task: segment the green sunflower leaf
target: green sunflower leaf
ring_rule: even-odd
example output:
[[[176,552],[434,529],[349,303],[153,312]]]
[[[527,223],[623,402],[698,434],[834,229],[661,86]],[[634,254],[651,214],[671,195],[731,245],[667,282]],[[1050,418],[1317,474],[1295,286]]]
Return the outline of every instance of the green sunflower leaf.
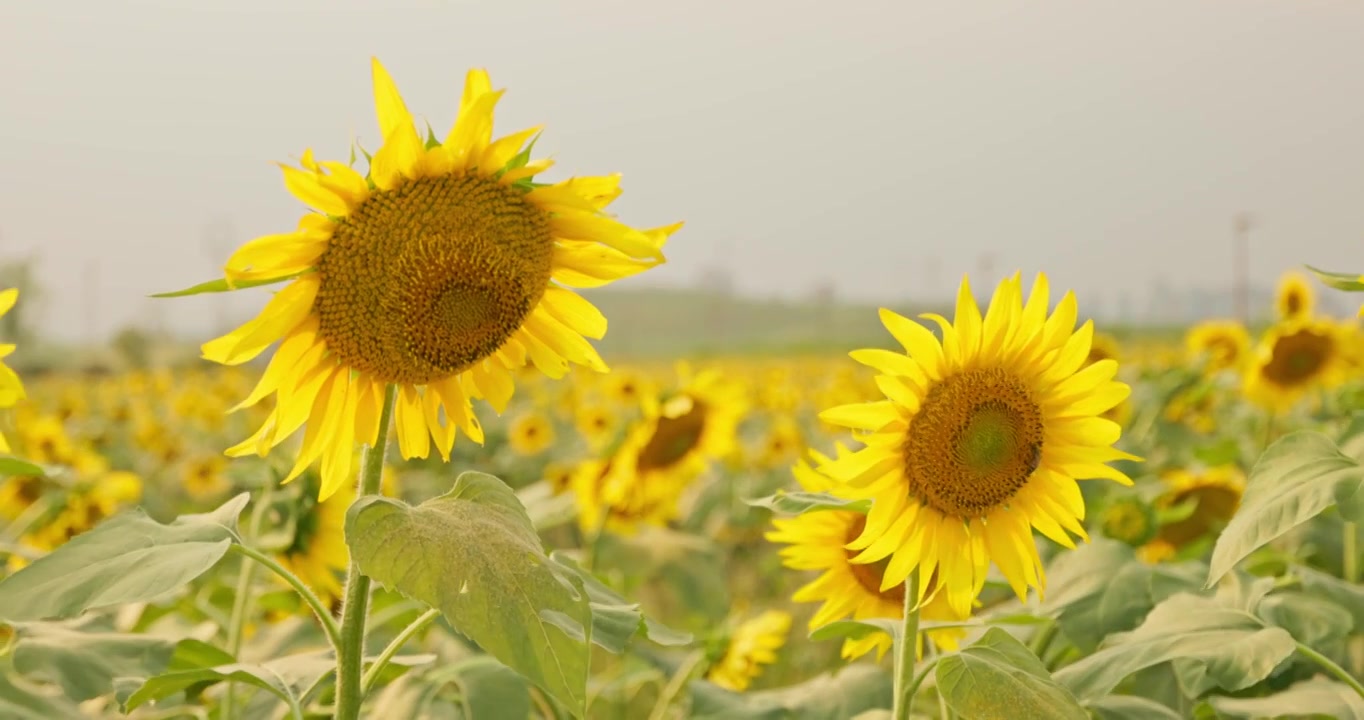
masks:
[[[1364,511],[1364,469],[1359,462],[1342,453],[1327,435],[1311,431],[1299,431],[1281,438],[1266,450],[1250,473],[1241,506],[1218,538],[1210,562],[1207,585],[1212,586],[1238,563],[1256,550],[1316,516],[1333,505],[1340,504],[1342,512]]]
[[[524,507],[506,484],[491,475],[468,472],[459,475],[451,492],[415,507],[384,497],[364,497],[348,510],[345,537],[354,559],[364,573],[385,586],[440,609],[451,625],[499,660],[531,680],[580,716],[585,713],[587,676],[594,621],[589,594],[580,575],[549,559]]]
[[[692,634],[673,630],[644,616],[638,603],[631,603],[602,583],[594,576],[584,571],[570,558],[559,551],[550,554],[550,559],[566,568],[581,580],[589,597],[593,623],[592,642],[600,647],[617,654],[623,652],[631,639],[638,635],[661,645],[670,646],[689,645],[693,640]]]
[[[1182,720],[1178,712],[1152,699],[1130,695],[1110,695],[1087,703],[1086,706],[1097,720]]]
[[[1321,677],[1317,677],[1294,684],[1283,691],[1266,697],[1246,698],[1215,697],[1210,699],[1212,706],[1222,715],[1237,718],[1267,718],[1321,716],[1343,720],[1364,720],[1364,699],[1343,683]]]
[[[47,474],[42,466],[14,456],[0,454],[0,477],[13,476],[34,476],[43,477]]]
[[[1353,292],[1364,291],[1364,277],[1359,274],[1341,273],[1335,273],[1321,270],[1311,266],[1305,266],[1311,271],[1325,284],[1336,289]]]
[[[161,700],[193,686],[224,681],[242,682],[264,690],[279,698],[294,711],[294,717],[302,717],[300,705],[302,693],[320,677],[335,668],[335,659],[327,652],[287,656],[259,663],[228,663],[205,667],[189,667],[149,678],[136,690],[129,695],[124,703],[125,713],[150,702]]]
[[[961,717],[1006,717],[1018,720],[1088,720],[1089,716],[1067,689],[1052,680],[1043,663],[1025,646],[1003,629],[991,628],[977,642],[955,654],[943,657],[935,669],[938,690],[949,707]]]
[[[870,509],[871,503],[869,499],[854,500],[840,497],[824,492],[816,493],[801,491],[794,492],[779,492],[773,495],[754,499],[746,499],[745,503],[754,507],[763,507],[778,513],[798,515],[807,512],[826,510],[840,510],[864,513]]]
[[[51,720],[55,718],[77,718],[85,716],[81,709],[72,701],[62,696],[61,692],[53,688],[33,684],[19,677],[12,677],[0,671],[0,716],[9,720]]]
[[[1182,684],[1194,697],[1217,687],[1230,692],[1247,688],[1265,679],[1284,660],[1293,653],[1297,645],[1291,634],[1282,628],[1268,626],[1250,611],[1263,588],[1258,584],[1243,593],[1227,592],[1215,599],[1181,592],[1158,605],[1134,631],[1112,635],[1104,648],[1055,673],[1055,677],[1083,701],[1093,701],[1111,692],[1124,678],[1143,669],[1173,661]]]
[[[230,283],[224,278],[220,278],[208,281],[177,291],[152,294],[151,297],[158,298],[168,298],[190,296],[201,294],[228,292],[282,282],[297,277],[304,273],[300,272],[273,278],[252,280],[241,280]]]
[[[704,680],[695,680],[688,684],[692,696],[691,719],[696,720],[842,720],[860,715],[872,710],[890,708],[892,695],[892,680],[884,670],[868,664],[852,664],[832,674],[822,675],[800,684],[776,689],[735,693]]]
[[[104,695],[114,690],[114,678],[137,674],[145,676],[157,674],[166,669],[176,645],[173,640],[146,635],[105,632],[86,632],[56,623],[21,623],[16,626],[17,641],[13,650],[13,665],[17,672],[33,680],[60,685],[68,698],[80,702]]]
[[[152,601],[194,580],[216,564],[236,538],[236,519],[249,499],[249,493],[242,493],[211,513],[181,516],[167,526],[150,519],[140,508],[119,515],[78,536],[0,582],[0,621],[17,622],[73,617],[88,610],[128,603]]]

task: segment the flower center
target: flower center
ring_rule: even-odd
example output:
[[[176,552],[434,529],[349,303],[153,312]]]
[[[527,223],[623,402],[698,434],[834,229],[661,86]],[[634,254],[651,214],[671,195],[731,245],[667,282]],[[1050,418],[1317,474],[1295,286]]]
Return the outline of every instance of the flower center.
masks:
[[[1299,314],[1302,308],[1303,303],[1300,294],[1294,291],[1290,291],[1286,296],[1284,302],[1286,314],[1291,317]]]
[[[964,372],[944,379],[929,390],[910,426],[902,448],[910,495],[945,514],[968,519],[981,516],[1008,501],[1027,482],[1040,463],[1044,433],[1042,413],[1028,388],[1014,375],[998,367]]]
[[[316,265],[321,280],[316,303],[320,336],[341,362],[386,382],[421,384],[461,372],[501,348],[538,303],[549,281],[553,248],[548,214],[529,202],[520,190],[477,175],[451,175],[411,181],[392,191],[375,192],[349,216],[339,219],[330,244]]]
[[[1311,379],[1321,370],[1334,348],[1331,337],[1304,328],[1292,334],[1283,336],[1274,344],[1270,361],[1264,368],[1266,378],[1279,385],[1293,385]]]
[[[664,416],[659,418],[654,433],[640,453],[636,469],[641,472],[670,467],[681,460],[699,444],[706,426],[707,406],[701,401],[685,394],[671,399],[668,404],[686,408],[675,413],[665,412]]]

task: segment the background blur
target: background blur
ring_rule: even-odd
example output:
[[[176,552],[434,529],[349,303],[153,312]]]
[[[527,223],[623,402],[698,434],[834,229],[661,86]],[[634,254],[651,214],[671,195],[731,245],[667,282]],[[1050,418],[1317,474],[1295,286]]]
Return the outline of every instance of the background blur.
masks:
[[[1060,0],[1024,8],[1012,3],[796,2],[313,2],[262,0],[40,3],[0,0],[0,285],[31,284],[23,319],[50,343],[102,344],[133,332],[199,341],[251,315],[261,304],[255,292],[155,301],[146,295],[210,279],[233,248],[253,236],[291,229],[303,208],[285,191],[273,162],[295,159],[305,148],[344,160],[351,138],[376,147],[368,62],[377,54],[394,75],[411,108],[443,133],[453,117],[466,68],[483,65],[508,93],[499,105],[498,132],[547,123],[539,149],[559,160],[550,177],[620,171],[626,194],[614,207],[632,225],[688,221],[669,246],[669,265],[594,296],[613,322],[604,351],[645,354],[848,344],[882,334],[871,306],[938,304],[968,271],[982,294],[1005,272],[1044,270],[1079,294],[1083,313],[1119,326],[1159,326],[1236,313],[1238,292],[1264,313],[1278,273],[1303,262],[1336,270],[1364,269],[1364,4],[1339,2],[1103,2]],[[1324,310],[1348,313],[1354,308],[1337,294],[1323,294]]]

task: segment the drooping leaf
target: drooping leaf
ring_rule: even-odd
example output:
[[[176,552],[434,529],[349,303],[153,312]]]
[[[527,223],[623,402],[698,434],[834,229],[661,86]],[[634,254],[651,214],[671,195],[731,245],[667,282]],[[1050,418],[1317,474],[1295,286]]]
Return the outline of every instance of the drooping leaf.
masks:
[[[1302,592],[1280,592],[1268,596],[1259,603],[1256,614],[1269,625],[1284,628],[1299,642],[1313,648],[1328,640],[1339,640],[1349,634],[1353,626],[1353,618],[1349,611],[1330,599]]]
[[[1180,593],[1157,605],[1136,630],[1113,636],[1106,647],[1057,672],[1055,678],[1067,686],[1082,701],[1092,701],[1109,693],[1127,676],[1142,669],[1178,659],[1182,667],[1181,677],[1192,690],[1204,686],[1233,691],[1248,687],[1264,679],[1296,649],[1293,636],[1281,628],[1267,626],[1246,608],[1232,606],[1213,598]]]
[[[0,477],[20,475],[25,476],[45,476],[46,472],[42,466],[14,456],[4,454],[0,454]]]
[[[388,498],[364,497],[349,509],[346,522],[346,540],[361,571],[385,586],[440,609],[450,624],[499,660],[531,680],[581,716],[585,709],[587,671],[593,622],[588,596],[579,576],[548,558],[525,510],[510,488],[493,476],[470,472],[460,474],[451,492],[415,507]]]
[[[1312,272],[1325,284],[1336,289],[1353,292],[1364,291],[1364,276],[1357,274],[1328,272],[1311,266],[1305,266]]]
[[[1154,700],[1131,695],[1109,695],[1085,704],[1097,720],[1182,720],[1180,715],[1174,710]]]
[[[60,685],[68,698],[80,702],[107,694],[113,690],[115,678],[132,675],[148,676],[160,673],[165,670],[175,647],[175,641],[146,635],[105,632],[84,632],[58,623],[24,623],[16,626],[17,642],[12,653],[15,671],[32,679]]]
[[[261,663],[235,663],[169,672],[149,679],[126,699],[125,708],[130,711],[148,702],[161,700],[195,685],[223,681],[243,682],[271,693],[292,708],[299,707],[301,693],[321,676],[335,667],[335,660],[327,653],[317,652],[279,658]]]
[[[1332,600],[1339,606],[1347,610],[1353,618],[1352,626],[1357,631],[1364,630],[1364,585],[1348,583],[1339,578],[1305,566],[1293,565],[1290,572],[1298,578],[1304,591],[1315,596]]]
[[[674,630],[645,616],[637,603],[631,603],[578,566],[572,559],[560,552],[552,552],[549,558],[578,577],[582,582],[589,598],[593,624],[591,638],[593,643],[611,652],[619,654],[624,651],[631,639],[638,635],[664,646],[678,646],[690,644],[693,640],[692,634]]]
[[[456,673],[455,681],[462,691],[462,701],[468,718],[501,717],[516,718],[529,717],[531,713],[531,698],[528,685],[522,676],[489,656],[481,656],[460,662],[455,669]]]
[[[305,271],[273,278],[249,280],[240,280],[230,283],[224,277],[204,282],[181,290],[154,294],[150,297],[159,298],[169,298],[191,296],[200,294],[228,292],[277,283],[292,279],[308,271]]]
[[[1004,717],[1019,720],[1088,720],[1088,715],[1068,690],[1053,680],[1042,662],[1018,640],[1002,629],[992,627],[976,642],[957,653],[943,657],[935,669],[938,690],[950,708],[960,716],[969,718]]]
[[[10,720],[52,720],[56,718],[79,718],[84,716],[79,707],[54,689],[41,687],[18,677],[12,677],[0,671],[0,717]]]
[[[1364,700],[1349,687],[1339,682],[1318,676],[1295,684],[1283,691],[1266,697],[1246,698],[1214,697],[1210,701],[1213,707],[1221,714],[1233,717],[1256,718],[1304,717],[1312,715],[1329,717],[1338,720],[1364,720]]]
[[[1327,436],[1314,431],[1299,431],[1283,437],[1268,448],[1251,471],[1240,507],[1219,537],[1212,555],[1207,583],[1209,588],[1250,553],[1309,520],[1337,502],[1338,497],[1364,496],[1364,471],[1359,462],[1343,454]]]
[[[778,689],[741,693],[734,693],[703,680],[696,680],[691,683],[693,720],[843,720],[874,709],[885,709],[891,707],[892,681],[886,672],[874,666],[854,663],[833,674],[822,675],[800,684]]]
[[[764,507],[777,513],[797,515],[807,512],[823,510],[840,510],[866,513],[870,508],[871,500],[863,499],[854,500],[838,497],[829,493],[821,492],[817,493],[801,491],[794,492],[781,492],[765,497],[745,500],[746,504],[755,507]]]
[[[211,513],[181,516],[167,526],[157,522],[138,509],[118,515],[31,563],[0,583],[0,619],[12,622],[70,618],[88,610],[122,604],[154,600],[192,581],[212,567],[226,553],[235,536],[237,518],[250,496],[244,492]]]

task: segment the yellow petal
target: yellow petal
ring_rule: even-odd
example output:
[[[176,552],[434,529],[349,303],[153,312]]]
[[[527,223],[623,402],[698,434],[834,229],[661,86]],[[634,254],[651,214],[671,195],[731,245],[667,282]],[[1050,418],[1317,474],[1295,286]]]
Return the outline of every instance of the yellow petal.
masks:
[[[928,377],[935,380],[942,378],[941,369],[944,359],[942,346],[934,335],[925,327],[886,308],[881,308],[880,317],[885,327],[905,349],[909,356],[918,362]]]
[[[550,218],[550,230],[557,238],[596,241],[632,257],[638,258],[663,259],[662,251],[649,236],[616,220],[593,213],[563,209]]]
[[[831,424],[856,429],[877,430],[902,418],[893,403],[884,401],[877,402],[850,404],[830,408],[819,413],[819,418],[823,421]]]
[[[207,359],[227,365],[235,365],[251,360],[270,345],[298,326],[310,313],[321,281],[315,276],[302,276],[274,295],[257,317],[226,336],[207,342],[202,346],[203,356]]]
[[[551,285],[546,288],[541,305],[551,316],[582,336],[600,340],[607,331],[608,320],[591,302],[570,290]]]
[[[412,119],[392,78],[377,58],[372,58],[372,69],[376,114],[382,138],[388,139],[395,130],[405,125],[411,128]]]
[[[343,198],[320,184],[316,174],[282,164],[278,164],[283,172],[285,184],[288,191],[301,201],[311,207],[333,216],[345,216],[349,211],[349,207]]]
[[[410,385],[402,385],[399,389],[395,409],[395,421],[401,454],[404,459],[425,458],[429,455],[430,443],[430,435],[424,419],[420,397],[416,388]]]
[[[495,171],[504,168],[516,155],[520,153],[527,140],[541,131],[544,126],[537,126],[505,136],[490,144],[477,163],[479,167]]]
[[[559,240],[554,247],[552,279],[564,285],[580,288],[592,288],[601,286],[616,280],[631,276],[658,265],[657,261],[637,260],[611,248],[592,242]]]
[[[13,288],[0,291],[0,318],[7,313],[15,306],[19,293],[18,289]]]

